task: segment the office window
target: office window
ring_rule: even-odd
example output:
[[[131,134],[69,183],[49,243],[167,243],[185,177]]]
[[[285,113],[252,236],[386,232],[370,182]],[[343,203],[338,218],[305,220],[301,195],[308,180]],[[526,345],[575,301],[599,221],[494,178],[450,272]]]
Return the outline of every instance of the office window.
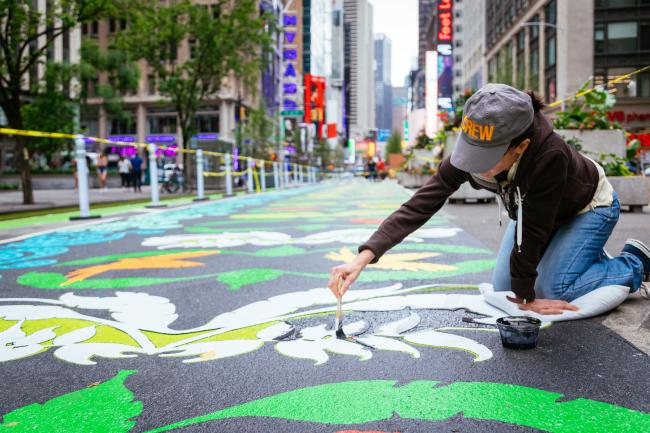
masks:
[[[547,37],[546,48],[546,58],[547,66],[552,66],[556,64],[556,39],[554,35],[548,38]]]
[[[610,8],[618,8],[633,7],[637,6],[637,0],[609,0],[607,1],[609,9]]]
[[[525,48],[525,32],[526,31],[522,30],[517,34],[517,49],[520,50],[524,50]]]
[[[539,25],[531,25],[530,28],[530,38],[533,39],[537,38],[539,35]],[[531,23],[535,23],[539,22],[539,15],[536,15],[532,17],[530,21]]]
[[[176,115],[159,115],[157,116],[148,116],[147,120],[148,124],[148,134],[176,134],[177,130],[176,126],[177,122]]]
[[[552,24],[556,24],[557,12],[556,2],[557,1],[553,0],[545,7],[546,22]]]
[[[216,113],[214,114],[200,114],[196,116],[196,132],[219,132],[219,117]]]
[[[607,26],[607,40],[608,38],[607,49],[607,53],[626,53],[636,51],[638,43],[637,42],[637,22],[622,22],[618,23],[609,23]]]
[[[637,96],[642,97],[650,97],[650,73],[646,72],[638,75],[637,82]]]
[[[643,21],[639,24],[640,28],[640,50],[650,50],[650,21]]]
[[[116,20],[114,19],[110,19],[109,22],[109,33],[115,33],[116,29]]]
[[[596,53],[605,53],[605,25],[606,24],[602,23],[595,24],[594,39],[594,45]]]
[[[134,113],[127,113],[126,117],[113,118],[109,118],[108,123],[108,135],[132,134],[136,134],[136,125]]]
[[[148,94],[153,95],[157,94],[157,87],[156,76],[152,74],[149,74],[147,78]]]
[[[196,39],[190,39],[188,43],[189,45],[189,55],[192,59],[196,57],[198,53],[197,50],[197,43]]]

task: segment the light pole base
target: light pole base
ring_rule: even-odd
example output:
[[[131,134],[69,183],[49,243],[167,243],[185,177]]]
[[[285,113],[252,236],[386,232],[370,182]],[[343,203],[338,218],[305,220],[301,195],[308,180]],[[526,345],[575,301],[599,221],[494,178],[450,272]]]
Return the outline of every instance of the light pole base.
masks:
[[[73,216],[69,217],[70,222],[71,221],[84,220],[93,219],[97,219],[101,218],[101,215],[96,215],[82,216],[78,215],[80,216]]]
[[[167,204],[159,204],[153,205],[155,204],[150,204],[145,206],[146,208],[155,209],[162,208],[166,208],[167,206]]]
[[[211,199],[208,197],[198,198],[198,197],[193,199],[194,202],[208,201]]]

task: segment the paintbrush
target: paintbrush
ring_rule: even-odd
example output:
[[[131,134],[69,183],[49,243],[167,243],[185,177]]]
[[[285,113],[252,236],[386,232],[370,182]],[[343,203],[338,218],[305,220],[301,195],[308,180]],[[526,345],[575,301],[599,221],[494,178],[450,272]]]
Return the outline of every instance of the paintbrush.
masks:
[[[335,319],[335,334],[337,338],[346,338],[342,328],[342,296],[341,291],[344,281],[344,279],[339,275],[337,293],[338,291],[339,296],[337,296],[337,309]]]

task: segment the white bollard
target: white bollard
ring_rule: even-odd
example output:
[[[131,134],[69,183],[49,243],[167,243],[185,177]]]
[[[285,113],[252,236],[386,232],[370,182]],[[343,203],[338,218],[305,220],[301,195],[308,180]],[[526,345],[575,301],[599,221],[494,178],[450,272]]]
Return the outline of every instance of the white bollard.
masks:
[[[84,219],[99,218],[99,215],[90,216],[89,200],[88,169],[86,157],[85,143],[82,135],[75,138],[75,154],[77,174],[77,181],[80,211],[78,216],[70,217],[70,220],[79,220]]]
[[[313,184],[314,182],[314,174],[313,167],[309,166],[308,167],[308,180],[309,184]]]
[[[227,153],[224,158],[225,172],[225,180],[226,196],[229,197],[233,195],[232,190],[232,167],[231,154]]]
[[[275,161],[271,164],[273,164],[273,171],[274,189],[276,189],[276,190],[280,188],[279,181],[278,165],[277,161]]]
[[[299,181],[301,184],[304,183],[303,168],[303,166],[301,165],[298,166],[299,174]]]
[[[289,166],[290,166],[288,162],[284,162],[282,163],[283,167],[284,181],[284,186],[287,187],[289,186]]]
[[[158,166],[156,152],[157,146],[151,142],[148,146],[149,156],[149,175],[150,179],[151,199],[151,203],[145,207],[150,208],[155,208],[164,207],[167,205],[160,204],[159,199],[159,187],[158,170]]]
[[[253,193],[254,191],[253,168],[252,169],[253,162],[252,158],[248,157],[246,161],[247,161],[247,179],[248,191],[249,193]]]
[[[260,178],[260,183],[261,191],[264,192],[266,191],[266,178],[265,165],[265,161],[263,160],[259,160],[260,172],[259,174]]]
[[[296,183],[298,182],[298,178],[297,163],[294,163],[293,166],[293,179],[292,179],[294,183]]]
[[[204,158],[202,149],[196,149],[197,185],[197,196],[193,201],[204,201],[210,199],[205,196],[204,185]]]

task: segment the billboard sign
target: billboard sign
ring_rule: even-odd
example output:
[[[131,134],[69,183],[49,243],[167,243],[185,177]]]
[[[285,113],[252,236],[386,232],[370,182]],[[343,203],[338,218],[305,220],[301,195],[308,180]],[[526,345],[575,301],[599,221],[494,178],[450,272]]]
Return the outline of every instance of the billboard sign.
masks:
[[[285,9],[282,17],[283,39],[282,66],[283,81],[282,92],[282,116],[287,111],[295,111],[300,109],[300,97],[301,93],[299,89],[300,78],[298,73],[299,69],[298,32],[298,28],[300,21],[298,15],[298,11],[294,9]]]
[[[425,132],[428,137],[433,137],[437,130],[438,112],[438,98],[439,92],[438,85],[439,81],[438,76],[438,67],[439,57],[437,51],[427,51],[425,55],[425,110],[426,114],[425,123]]]

